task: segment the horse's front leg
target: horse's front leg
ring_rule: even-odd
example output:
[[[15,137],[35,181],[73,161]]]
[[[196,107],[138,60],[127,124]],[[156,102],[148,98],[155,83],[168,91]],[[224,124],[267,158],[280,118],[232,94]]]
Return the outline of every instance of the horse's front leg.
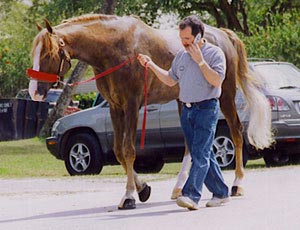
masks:
[[[126,137],[124,140],[124,149],[123,155],[124,153],[124,159],[126,170],[127,180],[126,187],[126,191],[118,207],[120,209],[132,209],[136,208],[135,201],[133,194],[135,190],[135,182],[133,166],[135,158],[135,150],[133,146],[129,147],[128,144],[125,144],[128,141]]]
[[[126,191],[119,205],[119,209],[131,209],[135,208],[135,200],[133,194],[136,188],[139,198],[139,200],[143,202],[147,201],[150,196],[151,191],[151,187],[144,182],[140,181],[133,167],[136,156],[135,144],[136,138],[136,133],[138,117],[138,106],[134,112],[132,103],[129,107],[131,111],[125,111],[125,117],[124,115],[125,123],[124,137],[123,148],[123,159],[125,163],[127,178]]]
[[[125,122],[124,118],[125,118],[122,108],[117,107],[112,104],[110,106],[110,113],[112,121],[114,132],[114,153],[116,157],[117,160],[124,169],[127,175],[128,175],[127,171],[127,167],[124,155],[124,148],[123,144],[124,142]],[[130,209],[135,208],[135,202],[133,197],[132,194],[127,191],[126,192],[124,196],[118,206],[119,209]]]

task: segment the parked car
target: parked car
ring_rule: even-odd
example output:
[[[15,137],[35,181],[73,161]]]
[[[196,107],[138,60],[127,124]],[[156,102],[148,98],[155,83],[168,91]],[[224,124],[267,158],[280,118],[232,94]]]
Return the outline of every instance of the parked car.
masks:
[[[250,62],[250,68],[255,72],[256,76],[263,81],[263,87],[272,107],[272,126],[276,143],[269,149],[262,151],[262,155],[267,166],[275,166],[289,164],[297,164],[300,160],[300,70],[294,65],[290,63],[269,61],[268,62],[262,61],[257,61],[253,62]]]
[[[70,175],[99,174],[104,165],[117,164],[113,151],[113,129],[109,111],[109,104],[99,94],[96,99],[94,107],[62,118],[56,121],[52,128],[51,137],[46,139],[47,148],[57,159],[64,160],[66,168]],[[272,106],[272,124],[275,134],[276,143],[272,148],[262,151],[256,151],[249,143],[244,132],[244,146],[243,150],[244,164],[250,159],[264,158],[268,166],[290,162],[294,162],[299,158],[300,140],[300,96],[299,92],[300,82],[300,71],[291,63],[256,61],[248,63],[250,67],[263,82],[263,89]],[[145,145],[145,149],[141,151],[139,147],[143,112],[144,108],[141,107],[136,141],[137,159],[134,167],[137,172],[159,172],[163,166],[165,162],[178,162],[182,160],[184,149],[184,140],[179,121],[176,100],[163,104],[153,104],[147,106],[147,125]],[[218,161],[222,169],[233,169],[235,165],[235,157],[234,148],[224,116],[220,114],[213,147]],[[247,116],[245,112],[245,101],[241,91],[237,89],[236,102],[242,123],[247,127]]]
[[[63,90],[61,89],[50,89],[45,100],[47,102],[49,102],[49,114],[52,109],[53,109],[56,104],[57,101]],[[64,114],[64,115],[68,115],[81,110],[81,109],[78,108],[79,104],[79,101],[77,101],[71,100]],[[31,100],[31,97],[28,91],[28,89],[22,89],[17,93],[16,98],[19,98]]]

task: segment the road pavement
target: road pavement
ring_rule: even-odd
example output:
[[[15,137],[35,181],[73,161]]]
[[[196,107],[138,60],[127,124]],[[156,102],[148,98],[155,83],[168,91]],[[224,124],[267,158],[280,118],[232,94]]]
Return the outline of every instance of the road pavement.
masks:
[[[213,208],[206,208],[205,203],[210,199],[211,195],[205,188],[200,204],[201,208],[196,211],[191,211],[178,207],[175,202],[170,200],[170,195],[176,178],[158,181],[144,174],[142,178],[150,180],[149,184],[152,188],[151,198],[145,203],[140,203],[136,194],[137,206],[136,210],[118,210],[117,205],[125,192],[125,177],[113,179],[94,177],[70,177],[62,179],[0,179],[0,230],[58,230],[62,229],[85,230],[112,230],[116,229],[129,230],[139,229],[144,230],[176,229],[184,230],[203,229],[212,230],[235,229],[252,230],[261,229],[280,230],[284,229],[293,230],[300,229],[300,167],[291,166],[279,168],[247,170],[244,182],[245,196],[233,198],[229,204],[221,207]],[[227,183],[231,185],[234,178],[234,171],[225,171],[224,176]]]

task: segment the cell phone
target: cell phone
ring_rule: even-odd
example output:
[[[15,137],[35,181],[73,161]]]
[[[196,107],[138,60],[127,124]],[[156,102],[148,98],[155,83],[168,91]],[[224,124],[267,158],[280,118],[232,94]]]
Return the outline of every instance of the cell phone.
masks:
[[[198,44],[200,42],[201,38],[201,37],[200,33],[198,33],[195,38],[194,40],[194,44]]]

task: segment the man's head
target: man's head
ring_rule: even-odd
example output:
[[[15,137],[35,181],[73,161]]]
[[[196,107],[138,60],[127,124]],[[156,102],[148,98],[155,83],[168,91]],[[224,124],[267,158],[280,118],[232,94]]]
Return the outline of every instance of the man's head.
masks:
[[[204,33],[204,25],[203,23],[197,16],[193,15],[185,18],[180,22],[179,27],[180,30],[179,33],[182,43],[185,47],[187,47],[192,44],[197,34],[200,33],[200,34],[203,39]]]

